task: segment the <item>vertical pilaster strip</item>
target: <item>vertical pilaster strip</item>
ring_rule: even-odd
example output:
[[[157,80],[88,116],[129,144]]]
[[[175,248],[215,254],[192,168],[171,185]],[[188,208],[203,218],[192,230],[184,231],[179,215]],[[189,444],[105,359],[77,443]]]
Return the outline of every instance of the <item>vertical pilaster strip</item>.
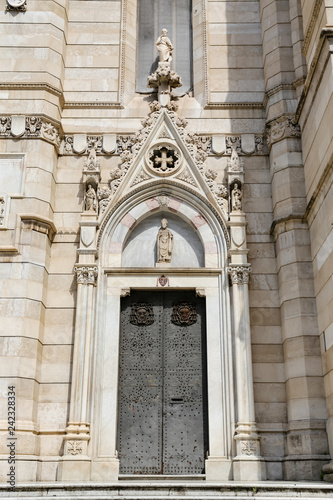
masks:
[[[91,360],[92,338],[94,315],[94,299],[98,270],[97,266],[87,265],[76,265],[74,269],[77,276],[78,285],[75,330],[73,362],[71,396],[70,405],[69,420],[64,441],[64,454],[59,465],[58,480],[86,480],[90,475],[90,458],[88,448],[90,437],[90,415],[91,403],[90,399],[91,373]]]
[[[235,437],[237,454],[234,460],[234,480],[266,480],[265,464],[260,454],[260,447],[255,418],[252,367],[251,342],[249,308],[248,286],[251,269],[250,264],[240,265],[231,264],[228,269],[232,288],[233,308],[235,351],[237,399],[237,421]]]

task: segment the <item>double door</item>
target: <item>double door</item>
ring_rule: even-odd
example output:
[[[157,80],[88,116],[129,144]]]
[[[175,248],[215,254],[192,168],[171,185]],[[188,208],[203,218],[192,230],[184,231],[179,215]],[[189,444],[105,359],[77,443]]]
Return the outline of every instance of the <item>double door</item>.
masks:
[[[200,474],[204,472],[204,462],[207,449],[207,418],[205,324],[205,299],[197,297],[193,291],[172,291],[166,292],[132,291],[130,295],[122,300],[119,377],[118,412],[118,434],[117,445],[120,464],[120,474]]]

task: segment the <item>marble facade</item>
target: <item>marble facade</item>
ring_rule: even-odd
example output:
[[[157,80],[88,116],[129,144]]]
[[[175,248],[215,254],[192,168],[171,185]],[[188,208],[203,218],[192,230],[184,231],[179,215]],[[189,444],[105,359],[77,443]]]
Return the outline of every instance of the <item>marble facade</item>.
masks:
[[[147,76],[152,94],[136,94],[137,0],[28,0],[21,2],[3,0],[0,12],[1,33],[0,194],[1,363],[0,394],[1,414],[0,477],[5,483],[7,471],[7,386],[16,387],[17,481],[119,481],[116,435],[120,300],[134,289],[192,289],[206,299],[207,333],[209,449],[205,467],[206,481],[304,481],[333,480],[333,267],[332,112],[333,102],[333,7],[328,0],[192,0],[193,91],[178,99],[171,90],[181,85],[181,70],[173,71],[171,61],[160,61],[157,72]],[[158,263],[155,246],[161,219],[168,219],[174,239],[171,261]],[[180,50],[168,31],[175,51]]]

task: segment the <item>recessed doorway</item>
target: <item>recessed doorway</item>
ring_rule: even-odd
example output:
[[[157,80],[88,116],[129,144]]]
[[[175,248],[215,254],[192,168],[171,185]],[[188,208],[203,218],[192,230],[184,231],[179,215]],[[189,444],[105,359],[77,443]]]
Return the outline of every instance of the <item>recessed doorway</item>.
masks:
[[[187,290],[177,291],[144,291],[137,290],[121,300],[121,321],[118,404],[118,427],[117,446],[121,474],[161,474],[170,475],[203,474],[208,444],[206,337],[205,299],[196,296],[194,291]]]

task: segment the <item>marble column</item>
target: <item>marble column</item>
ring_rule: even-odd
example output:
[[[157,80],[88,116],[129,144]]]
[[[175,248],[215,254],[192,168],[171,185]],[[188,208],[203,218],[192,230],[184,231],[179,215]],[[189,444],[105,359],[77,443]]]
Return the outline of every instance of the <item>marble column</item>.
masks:
[[[90,476],[90,464],[91,460],[88,449],[90,438],[91,380],[92,338],[94,314],[94,297],[98,271],[97,266],[78,264],[74,269],[76,274],[78,287],[77,294],[77,304],[75,328],[72,380],[69,420],[64,441],[64,453],[58,467],[58,480],[87,480]]]
[[[235,352],[236,386],[237,398],[237,423],[235,432],[236,454],[234,461],[234,480],[266,480],[265,464],[260,454],[259,438],[255,421],[252,364],[249,308],[248,286],[251,269],[249,264],[241,265],[231,264],[228,269],[232,287]]]

